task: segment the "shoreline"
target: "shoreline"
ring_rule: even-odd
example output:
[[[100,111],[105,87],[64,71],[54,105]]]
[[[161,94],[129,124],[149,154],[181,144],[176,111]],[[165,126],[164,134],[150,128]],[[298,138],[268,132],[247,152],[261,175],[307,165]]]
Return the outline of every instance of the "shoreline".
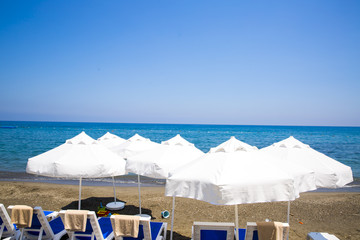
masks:
[[[308,232],[328,232],[335,235],[341,239],[360,239],[360,233],[358,224],[360,220],[360,193],[348,192],[310,192],[301,194],[300,198],[291,202],[290,227],[290,239],[305,239]],[[37,182],[26,182],[0,181],[0,202],[6,206],[20,204],[32,206],[41,206],[44,210],[77,209],[79,186],[71,185]],[[234,206],[218,206],[192,199],[182,198],[176,198],[174,230],[174,239],[184,239],[189,240],[191,236],[191,226],[194,221],[225,222],[234,222]],[[247,222],[263,221],[267,218],[276,221],[285,222],[287,217],[287,202],[275,202],[273,203],[245,204],[239,205],[239,221],[240,227],[245,228]],[[172,205],[172,198],[164,196],[164,187],[141,187],[142,212],[152,216],[153,221],[167,222],[170,231],[171,217],[166,219],[161,218],[161,211],[167,210],[171,213]],[[92,210],[96,211],[101,202],[105,207],[107,202],[114,202],[114,194],[112,186],[82,186],[82,209]],[[126,201],[126,207],[122,210],[113,212],[132,215],[138,213],[139,200],[137,187],[117,186],[116,191],[117,201]]]
[[[75,185],[79,185],[79,179],[56,178],[37,175],[29,174],[25,172],[14,172],[0,171],[0,182],[4,181],[23,182],[39,182],[52,184]],[[131,174],[126,175],[118,176],[117,175],[114,179],[115,186],[128,187],[132,187],[137,186],[137,182],[138,180],[137,175]],[[105,178],[86,178],[82,179],[82,185],[85,186],[113,186],[113,181],[111,177]],[[140,177],[141,186],[156,187],[160,187],[165,185],[165,179],[157,179],[141,176]]]
[[[21,182],[39,182],[52,184],[69,185],[79,185],[79,180],[77,179],[55,178],[29,174],[25,172],[16,172],[0,171],[0,182],[6,181]],[[329,189],[331,188],[325,188],[317,189],[311,192],[360,192],[360,178],[354,178],[353,182],[341,188]],[[134,187],[138,185],[137,181],[137,175],[131,174],[114,177],[114,182],[116,187]],[[113,186],[113,182],[112,178],[93,178],[89,179],[82,179],[82,186],[98,186],[100,187]],[[141,186],[146,187],[164,187],[166,180],[164,179],[157,179],[141,176],[140,177]]]

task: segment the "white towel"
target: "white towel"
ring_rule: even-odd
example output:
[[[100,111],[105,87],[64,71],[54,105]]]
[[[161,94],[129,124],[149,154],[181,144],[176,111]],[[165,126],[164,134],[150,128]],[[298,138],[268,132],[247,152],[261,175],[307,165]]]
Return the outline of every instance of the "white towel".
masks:
[[[119,215],[114,215],[112,216],[111,217],[111,222],[113,229],[115,237],[123,236],[130,237],[134,237],[134,238],[138,237],[139,228],[140,216]]]
[[[86,228],[87,218],[88,210],[68,210],[65,212],[64,221],[64,226],[67,231],[78,231],[85,232]]]
[[[20,228],[31,227],[32,223],[33,212],[33,208],[29,206],[23,205],[16,205],[12,208],[11,217],[11,221],[15,224],[16,224],[18,228]]]
[[[258,236],[259,240],[282,240],[283,238],[283,224],[280,222],[257,222],[258,234]]]

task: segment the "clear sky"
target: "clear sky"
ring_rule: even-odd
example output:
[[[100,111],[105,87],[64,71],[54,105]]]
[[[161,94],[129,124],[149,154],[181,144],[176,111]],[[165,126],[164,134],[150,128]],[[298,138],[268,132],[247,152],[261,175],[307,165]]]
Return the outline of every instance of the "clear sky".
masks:
[[[360,1],[356,0],[247,1],[229,0],[105,0],[62,0],[32,1],[0,0],[0,120],[69,121],[102,122],[167,123],[278,125],[315,125],[360,126]]]

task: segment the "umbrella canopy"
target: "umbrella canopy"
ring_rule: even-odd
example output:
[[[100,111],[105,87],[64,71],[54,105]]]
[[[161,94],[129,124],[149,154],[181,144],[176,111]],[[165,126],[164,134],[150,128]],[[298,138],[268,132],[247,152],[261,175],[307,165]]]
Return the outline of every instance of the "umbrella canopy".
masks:
[[[140,153],[134,156],[128,158],[126,164],[126,170],[129,172],[135,173],[140,175],[154,178],[165,179],[168,177],[168,173],[173,170],[181,166],[198,158],[204,154],[201,150],[197,149],[194,145],[183,138],[179,135],[176,136],[166,141],[164,141],[158,146],[149,150]]]
[[[295,200],[299,195],[296,189],[294,177],[288,174],[284,171],[273,164],[269,164],[265,155],[260,153],[257,148],[249,145],[231,137],[230,139],[217,147],[211,149],[208,153],[197,159],[170,173],[166,183],[165,196],[173,196],[172,222],[170,239],[172,239],[174,217],[175,197],[182,197],[191,198],[208,202],[217,205],[235,205],[235,219],[236,229],[238,229],[238,215],[237,204],[283,201],[288,201]],[[238,239],[238,232],[235,237]]]
[[[110,150],[114,152],[120,156],[127,159],[128,157],[133,156],[143,151],[159,146],[159,144],[151,141],[150,139],[146,138],[143,137],[137,134],[136,134],[123,143],[119,145],[110,148]]]
[[[230,140],[210,150],[210,152],[199,158],[170,173],[166,183],[165,195],[170,196],[191,198],[208,202],[217,205],[232,205],[246,203],[285,201],[294,200],[297,196],[294,183],[294,178],[281,169],[273,165],[267,163],[265,155],[259,153],[257,149],[232,137]]]
[[[93,178],[112,177],[126,174],[125,173],[125,160],[118,156],[102,145],[97,143],[97,141],[88,136],[85,132],[81,132],[80,134],[68,140],[63,144],[37,156],[29,158],[26,169],[27,173],[51,177],[75,178],[79,179],[79,210],[81,207],[81,182],[82,178]]]
[[[350,167],[343,164],[313,149],[308,145],[303,143],[291,136],[284,140],[273,144],[260,150],[263,153],[273,156],[278,164],[286,164],[290,162],[307,168],[315,172],[316,184],[317,187],[328,188],[334,188],[341,187],[353,181],[352,171]]]
[[[125,142],[126,142],[126,140],[118,136],[108,132],[101,137],[96,140],[101,144],[102,144],[108,148],[111,148],[121,144]]]
[[[105,147],[99,144],[84,132],[83,132],[73,138],[68,140],[63,144],[57,147],[39,155],[28,159],[26,171],[28,173],[51,177],[76,178],[98,178],[116,176],[125,174],[125,161]]]
[[[179,146],[190,147],[194,147],[195,149],[195,145],[194,144],[189,142],[185,139],[179,134],[176,135],[176,136],[168,140],[164,141],[161,142],[162,145],[173,146]]]
[[[170,170],[173,170],[199,157],[204,154],[203,152],[198,149],[191,143],[186,140],[179,135],[177,135],[173,138],[158,144],[157,146],[133,156],[127,157],[126,168],[127,172],[130,172],[138,174],[139,202],[139,211],[141,215],[140,177],[140,175],[155,178],[166,179]]]

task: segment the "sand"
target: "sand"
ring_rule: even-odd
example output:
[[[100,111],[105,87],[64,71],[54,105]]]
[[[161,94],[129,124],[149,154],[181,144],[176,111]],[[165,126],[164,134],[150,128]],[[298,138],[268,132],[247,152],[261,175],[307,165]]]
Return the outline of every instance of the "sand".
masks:
[[[360,193],[332,193],[307,193],[301,194],[300,198],[291,203],[290,232],[290,239],[306,239],[307,232],[327,232],[335,235],[341,239],[360,239]],[[6,206],[18,204],[23,204],[31,206],[41,206],[46,210],[76,209],[78,205],[78,186],[43,183],[25,182],[8,182],[2,181],[0,185],[0,202]],[[234,222],[234,206],[217,206],[191,199],[181,198],[176,198],[176,203],[174,233],[174,239],[191,239],[191,224],[195,221]],[[247,221],[263,221],[267,218],[273,221],[280,221],[285,222],[287,217],[287,203],[282,201],[277,203],[247,204],[239,205],[239,213],[240,227],[245,228]],[[164,187],[142,187],[142,202],[143,212],[151,215],[154,221],[167,222],[170,231],[171,219],[161,219],[161,211],[167,210],[171,213],[172,203],[172,198],[164,196]],[[105,187],[83,186],[82,197],[82,209],[96,210],[100,203],[105,204],[114,200],[112,187]],[[138,191],[136,187],[117,187],[117,200],[126,202],[126,207],[117,213],[126,214],[138,214]]]

